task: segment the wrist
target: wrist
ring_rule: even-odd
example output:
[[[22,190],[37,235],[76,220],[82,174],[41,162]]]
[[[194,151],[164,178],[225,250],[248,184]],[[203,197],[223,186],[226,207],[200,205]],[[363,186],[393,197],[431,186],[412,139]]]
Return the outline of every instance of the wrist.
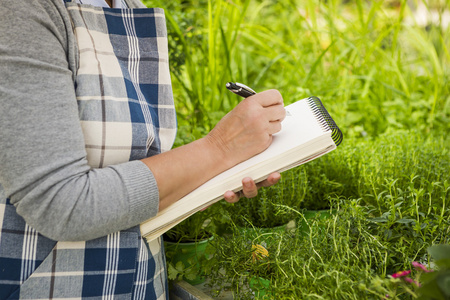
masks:
[[[206,148],[210,150],[207,151],[211,154],[212,159],[219,164],[222,170],[225,170],[235,165],[238,162],[235,162],[235,155],[232,154],[229,148],[220,136],[214,133],[216,132],[212,131],[202,139],[204,143]]]

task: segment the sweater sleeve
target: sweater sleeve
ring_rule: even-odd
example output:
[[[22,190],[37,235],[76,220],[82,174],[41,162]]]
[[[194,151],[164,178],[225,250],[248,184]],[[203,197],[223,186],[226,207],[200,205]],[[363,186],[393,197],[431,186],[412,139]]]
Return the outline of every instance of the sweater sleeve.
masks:
[[[89,240],[137,225],[156,214],[159,206],[159,196],[156,182],[149,168],[140,161],[133,161],[98,169],[91,169],[87,162],[83,136],[79,119],[72,74],[69,67],[68,48],[70,44],[67,32],[71,29],[61,0],[32,0],[26,1],[4,0],[0,10],[0,187],[28,224],[44,235],[55,240]]]

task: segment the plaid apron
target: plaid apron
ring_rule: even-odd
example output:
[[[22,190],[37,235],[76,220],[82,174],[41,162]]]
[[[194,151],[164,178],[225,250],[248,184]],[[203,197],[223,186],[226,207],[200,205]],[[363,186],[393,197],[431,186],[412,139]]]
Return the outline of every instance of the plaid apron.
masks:
[[[66,6],[72,21],[80,57],[75,83],[80,119],[84,135],[88,161],[92,169],[143,158],[171,149],[176,133],[176,120],[168,64],[167,37],[163,9],[111,9],[78,4],[67,1]],[[168,299],[168,288],[164,254],[161,238],[147,244],[141,236],[139,226],[111,234],[105,237],[85,242],[57,242],[44,237],[27,225],[4,196],[0,194],[0,234],[1,238],[0,257],[0,299],[42,299],[63,298],[82,299],[86,298],[99,299]]]

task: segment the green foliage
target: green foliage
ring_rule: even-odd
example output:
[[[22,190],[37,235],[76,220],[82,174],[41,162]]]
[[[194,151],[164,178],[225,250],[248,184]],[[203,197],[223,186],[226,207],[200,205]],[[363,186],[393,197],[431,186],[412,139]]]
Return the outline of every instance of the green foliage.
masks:
[[[419,290],[420,299],[429,299],[444,300],[450,298],[450,244],[442,244],[440,245],[435,245],[429,248],[428,251],[431,256],[434,260],[435,265],[437,266],[438,270],[433,272],[423,274],[421,278],[423,281],[423,283]]]
[[[203,211],[200,211],[175,226],[164,234],[165,240],[173,242],[194,242],[202,240],[211,237],[212,234],[210,229],[210,216],[207,210]]]
[[[176,147],[204,136],[240,99],[224,89],[227,81],[243,82],[258,91],[273,88],[280,89],[286,104],[313,95],[319,97],[344,133],[344,143],[336,150],[307,164],[284,173],[280,184],[262,191],[256,199],[242,199],[238,204],[217,203],[200,216],[176,227],[178,238],[202,227],[206,219],[210,219],[209,228],[216,236],[206,267],[218,289],[231,288],[237,300],[255,297],[247,284],[253,278],[270,279],[269,295],[277,295],[277,299],[412,299],[425,295],[430,287],[436,293],[448,277],[448,266],[433,255],[434,245],[449,244],[450,212],[450,137],[450,39],[450,28],[432,24],[421,26],[413,21],[411,4],[425,4],[428,9],[436,9],[441,21],[449,1],[363,0],[300,1],[250,0],[176,0],[172,1],[146,0],[147,6],[159,6],[166,9],[172,79],[179,124]],[[288,232],[271,235],[272,242],[267,244],[268,258],[253,261],[252,242],[237,232],[234,225],[276,226],[290,219],[301,220],[304,209],[321,209],[330,207],[336,211],[331,218],[308,221],[310,228],[306,236]],[[390,275],[402,270],[411,270],[412,261],[438,265],[436,272],[420,274],[413,272],[423,285],[422,292],[414,286]],[[176,273],[184,273],[183,266],[175,264]],[[433,261],[427,251],[429,247]]]
[[[230,288],[236,293],[235,297],[241,299],[250,299],[252,295],[245,286],[251,278],[260,277],[270,280],[269,292],[277,295],[277,299],[305,299],[316,296],[322,299],[382,299],[388,295],[390,299],[409,299],[418,297],[413,285],[402,284],[401,279],[395,279],[389,276],[401,270],[411,269],[411,262],[417,260],[427,261],[426,245],[431,245],[435,241],[433,236],[414,237],[409,234],[415,230],[405,222],[400,222],[391,227],[392,233],[389,239],[384,233],[386,223],[376,223],[368,217],[374,208],[370,206],[362,205],[362,199],[334,199],[337,204],[337,212],[329,218],[317,218],[308,222],[311,229],[306,236],[290,232],[280,232],[272,234],[273,242],[267,243],[268,257],[256,261],[252,259],[253,248],[251,243],[236,230],[233,235],[218,237],[213,243],[215,256],[208,263],[210,277],[217,285],[216,292],[220,294],[220,289]],[[445,234],[449,225],[450,210],[445,211],[446,220],[445,224],[441,224],[438,230]],[[408,210],[400,206],[399,211]],[[445,239],[441,242],[449,242]]]
[[[291,184],[297,188],[294,194],[300,195],[297,208],[320,209],[329,207],[330,203],[327,197],[339,196],[361,198],[368,204],[378,207],[379,214],[383,212],[394,203],[403,203],[410,206],[412,215],[417,208],[414,203],[429,202],[433,199],[443,199],[447,197],[450,185],[450,178],[447,173],[450,168],[450,139],[446,136],[424,136],[418,131],[390,130],[376,138],[362,139],[349,138],[336,150],[294,170],[296,181]],[[449,204],[432,202],[432,209],[438,209]]]
[[[270,228],[286,224],[296,216],[290,209],[285,209],[282,205],[289,207],[294,205],[302,199],[301,189],[306,187],[305,183],[303,186],[296,183],[295,173],[291,172],[283,173],[281,181],[274,186],[263,189],[261,189],[256,197],[249,199],[243,199],[236,203],[223,205],[223,209],[229,214],[229,219],[239,226],[246,227],[251,227]]]
[[[239,101],[238,97],[227,92],[224,85],[231,80],[245,83],[257,90],[276,88],[281,91],[287,104],[310,95],[320,96],[339,125],[346,130],[346,137],[375,136],[389,129],[418,129],[425,133],[449,130],[450,110],[450,72],[449,29],[431,25],[426,28],[414,25],[411,19],[412,12],[406,1],[399,1],[393,6],[387,1],[359,1],[347,5],[342,1],[261,1],[241,0],[232,2],[220,0],[196,1],[176,1],[145,0],[146,5],[165,7],[168,24],[174,92],[181,125],[211,129],[217,120],[211,114],[227,112]],[[442,8],[438,13],[443,14]]]
[[[188,125],[194,128],[202,127],[209,131],[219,119],[217,115],[221,116],[235,106],[239,100],[238,96],[226,92],[225,82],[238,79],[233,72],[231,67],[234,60],[237,36],[250,1],[240,1],[238,5],[222,1],[183,1],[179,0],[168,3],[159,0],[149,1],[144,2],[148,6],[159,6],[165,8],[169,35],[169,45],[170,59],[175,62],[171,68],[173,85],[180,125]]]
[[[173,242],[166,241],[164,242],[167,264],[168,280],[185,280],[192,284],[197,284],[204,281],[204,263],[207,258],[209,243],[214,238],[211,235],[191,242],[181,241],[180,240]]]
[[[255,263],[252,259],[252,244],[258,244],[265,233],[261,231],[252,241],[235,228],[231,235],[218,236],[214,243],[214,256],[208,263],[210,275],[219,285],[217,292],[224,288],[232,289],[242,299],[250,298],[252,294],[244,288],[252,278],[265,278],[270,280],[270,291],[280,299],[302,299],[319,295],[324,299],[379,299],[387,295],[393,299],[409,299],[418,298],[417,286],[389,276],[399,271],[411,269],[412,261],[429,262],[427,250],[432,245],[449,243],[450,213],[450,183],[448,173],[450,166],[448,137],[424,137],[413,131],[396,131],[386,133],[375,139],[349,139],[336,151],[303,166],[288,174],[279,188],[267,189],[256,199],[244,199],[233,206],[225,204],[217,207],[226,207],[230,214],[234,212],[231,224],[250,224],[260,227],[275,219],[278,211],[293,219],[302,220],[304,206],[310,196],[313,203],[325,198],[335,211],[330,218],[316,218],[308,221],[309,230],[304,234],[288,232],[278,232],[270,235],[270,241],[265,242],[270,257]],[[267,195],[276,195],[283,192],[284,196],[268,202]],[[415,273],[415,281],[431,275]],[[251,219],[252,213],[258,215]]]

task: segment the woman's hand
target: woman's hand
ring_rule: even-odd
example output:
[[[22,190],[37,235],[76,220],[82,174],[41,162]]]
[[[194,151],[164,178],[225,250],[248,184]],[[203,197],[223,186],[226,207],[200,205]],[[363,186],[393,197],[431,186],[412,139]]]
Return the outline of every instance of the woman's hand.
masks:
[[[267,187],[271,186],[275,184],[280,180],[281,176],[279,172],[275,172],[270,174],[267,179],[257,184],[256,185],[252,178],[247,177],[242,180],[243,188],[242,190],[236,193],[232,191],[227,191],[224,195],[225,200],[230,203],[238,202],[241,197],[251,198],[256,196],[258,193],[258,189],[262,187]]]
[[[225,116],[221,120],[207,136],[210,142],[216,146],[222,154],[220,159],[222,159],[230,166],[242,162],[266,149],[270,144],[272,140],[272,135],[281,130],[281,122],[285,117],[285,111],[281,94],[276,90],[268,90],[249,97],[240,102],[236,107]]]
[[[160,200],[159,211],[163,209],[181,198],[211,178],[265,150],[272,143],[272,135],[281,130],[281,122],[285,117],[286,112],[284,108],[282,96],[277,90],[267,90],[244,99],[231,111],[221,119],[212,131],[206,136],[193,142],[160,154],[149,157],[142,160],[151,170],[157,183]],[[261,183],[257,184],[250,178],[244,178],[242,196],[249,197],[255,196],[259,187],[272,185],[279,180],[280,175],[274,173]],[[227,201],[236,202],[241,196],[241,192],[237,195],[228,191],[225,195]]]
[[[227,158],[227,153],[239,162],[259,153],[267,148],[271,144],[273,134],[281,130],[281,122],[285,117],[285,111],[282,96],[277,90],[270,90],[255,95],[245,99],[220,121],[211,132],[209,136],[218,140]],[[267,179],[257,184],[249,177],[242,179],[242,190],[236,193],[232,191],[228,191],[223,195],[226,201],[232,203],[237,202],[242,197],[251,198],[257,196],[259,187],[267,187],[275,184],[280,180],[281,176],[277,171],[269,175]]]

